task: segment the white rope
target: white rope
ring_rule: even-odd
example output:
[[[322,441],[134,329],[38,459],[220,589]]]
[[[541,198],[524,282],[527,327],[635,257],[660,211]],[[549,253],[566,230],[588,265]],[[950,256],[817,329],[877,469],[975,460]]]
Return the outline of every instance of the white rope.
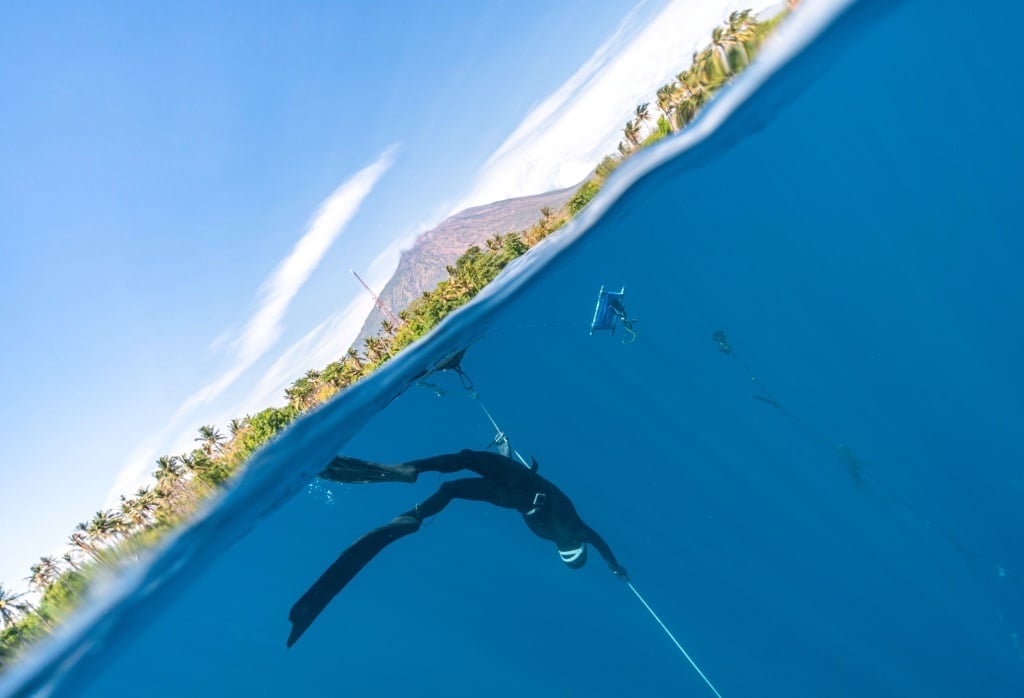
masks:
[[[479,405],[495,429],[496,434],[494,443],[508,442],[508,438],[504,431],[499,426],[482,402],[475,391],[471,391],[473,398]],[[512,452],[525,467],[530,468],[531,466],[517,450],[508,443]]]
[[[671,632],[632,584],[632,582],[627,581],[628,586],[669,637],[683,655],[696,671],[708,686],[717,698],[722,698],[722,696],[681,645]]]

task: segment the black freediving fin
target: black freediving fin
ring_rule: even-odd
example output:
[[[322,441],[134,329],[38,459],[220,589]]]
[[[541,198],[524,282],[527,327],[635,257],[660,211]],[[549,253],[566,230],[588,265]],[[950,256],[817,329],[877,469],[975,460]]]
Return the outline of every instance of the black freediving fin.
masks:
[[[365,460],[341,456],[337,456],[318,474],[320,478],[344,483],[359,484],[382,482],[415,482],[418,474],[414,467],[405,464],[391,465],[385,465]]]
[[[388,524],[364,535],[343,552],[338,558],[303,595],[291,609],[288,617],[293,626],[286,644],[290,649],[337,594],[381,551],[388,545],[398,539],[419,530],[420,521],[412,516],[400,516]]]

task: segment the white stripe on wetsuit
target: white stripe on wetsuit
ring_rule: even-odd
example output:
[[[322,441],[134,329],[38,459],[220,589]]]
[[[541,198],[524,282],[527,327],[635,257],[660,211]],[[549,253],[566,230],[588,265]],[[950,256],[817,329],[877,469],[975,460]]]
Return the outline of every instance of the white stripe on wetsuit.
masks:
[[[584,549],[584,544],[581,544],[578,548],[571,550],[564,551],[560,550],[559,553],[563,561],[567,563],[572,562],[579,558],[582,554]]]

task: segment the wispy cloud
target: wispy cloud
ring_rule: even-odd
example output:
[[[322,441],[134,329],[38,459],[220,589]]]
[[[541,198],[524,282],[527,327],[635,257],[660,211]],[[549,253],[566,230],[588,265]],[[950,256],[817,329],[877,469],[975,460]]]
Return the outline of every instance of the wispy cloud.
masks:
[[[160,433],[150,437],[132,453],[108,494],[108,502],[141,483],[151,468],[157,451],[198,408],[219,397],[274,346],[282,334],[285,316],[292,301],[357,212],[378,181],[392,166],[398,147],[392,146],[380,155],[377,160],[340,185],[321,203],[300,239],[260,287],[254,311],[241,329],[223,333],[216,341],[217,347],[231,354],[228,367],[211,381],[187,397]],[[348,310],[358,312],[355,301]],[[332,321],[328,320],[320,326],[321,330]],[[282,365],[283,357],[274,364]],[[300,351],[294,347],[290,352]]]
[[[366,317],[372,309],[372,299],[365,295],[358,295],[342,309],[326,319],[289,347],[264,371],[256,385],[237,407],[229,410],[229,414],[240,414],[252,409],[254,405],[265,406],[283,403],[284,389],[295,381],[301,372],[313,368],[321,368],[344,355],[355,339]]]
[[[252,409],[254,405],[262,406],[281,403],[285,388],[295,381],[301,372],[310,368],[320,368],[341,357],[354,342],[373,306],[372,298],[360,291],[346,306],[323,321],[282,353],[276,361],[264,372],[256,386],[241,402],[230,410],[228,414],[237,415]],[[361,274],[371,288],[380,290],[390,278],[398,264],[402,250],[407,248],[414,242],[416,235],[412,234],[394,241],[371,261],[366,271]]]
[[[563,85],[532,109],[516,129],[482,167],[471,190],[456,210],[499,200],[563,188],[581,181],[598,163],[603,156],[615,152],[623,126],[638,103],[652,100],[658,88],[689,64],[693,52],[707,43],[712,29],[735,10],[754,6],[755,11],[781,3],[777,1],[727,0],[673,0],[645,26],[638,26],[637,11],[630,13],[615,31]]]
[[[257,308],[232,344],[237,348],[235,363],[217,379],[198,391],[183,404],[179,411],[188,411],[220,394],[272,347],[280,337],[283,319],[292,300],[311,275],[380,178],[392,165],[396,148],[392,146],[374,162],[338,187],[319,207],[306,231],[289,254],[277,266],[261,287]]]

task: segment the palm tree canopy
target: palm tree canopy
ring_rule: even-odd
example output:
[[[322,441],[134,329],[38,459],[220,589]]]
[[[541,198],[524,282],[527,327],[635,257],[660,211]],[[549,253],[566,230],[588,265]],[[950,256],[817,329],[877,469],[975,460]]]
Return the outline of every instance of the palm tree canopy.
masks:
[[[21,597],[25,595],[24,592],[16,594],[7,590],[0,583],[0,622],[4,627],[8,627],[18,620],[19,616],[23,615],[28,611],[29,607],[27,603],[20,601]]]

